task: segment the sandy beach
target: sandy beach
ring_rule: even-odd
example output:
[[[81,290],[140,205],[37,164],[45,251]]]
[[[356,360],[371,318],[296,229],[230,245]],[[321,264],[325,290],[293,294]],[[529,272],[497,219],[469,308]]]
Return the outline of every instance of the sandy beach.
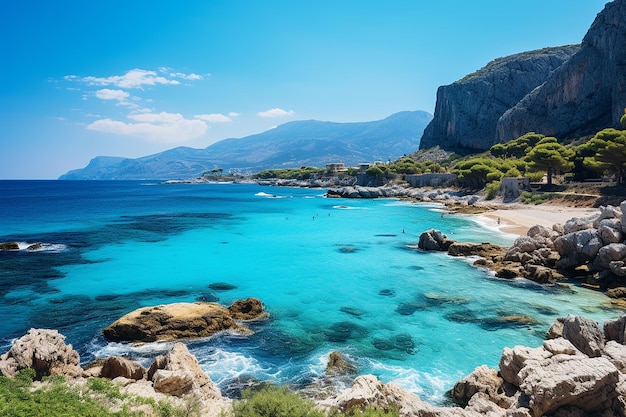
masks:
[[[550,205],[531,206],[515,204],[510,206],[504,205],[499,209],[486,212],[479,215],[481,218],[480,222],[487,227],[497,229],[504,233],[521,235],[525,235],[529,228],[535,225],[541,225],[550,228],[557,223],[563,224],[568,220],[575,217],[587,217],[599,213],[599,209],[595,208],[580,208]]]

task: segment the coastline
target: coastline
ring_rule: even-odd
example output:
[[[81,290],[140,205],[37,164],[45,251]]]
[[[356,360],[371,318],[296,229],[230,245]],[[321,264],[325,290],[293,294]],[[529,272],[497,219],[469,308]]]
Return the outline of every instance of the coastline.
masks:
[[[592,208],[570,207],[562,205],[552,205],[546,204],[538,205],[506,204],[502,204],[495,206],[495,210],[491,210],[468,216],[471,218],[475,216],[477,222],[485,227],[496,230],[502,233],[521,236],[526,235],[527,231],[533,226],[538,225],[551,229],[554,224],[563,224],[567,221],[573,218],[585,218],[599,214],[599,208]]]

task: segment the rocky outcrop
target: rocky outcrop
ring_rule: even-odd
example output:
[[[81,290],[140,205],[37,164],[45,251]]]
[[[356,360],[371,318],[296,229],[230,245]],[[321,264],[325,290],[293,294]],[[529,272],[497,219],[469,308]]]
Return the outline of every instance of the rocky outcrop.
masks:
[[[418,248],[423,250],[430,251],[447,251],[450,247],[455,241],[450,239],[444,234],[440,231],[435,229],[431,229],[424,232],[420,235],[418,244]]]
[[[0,251],[19,250],[20,248],[19,243],[17,242],[0,242]]]
[[[334,351],[329,354],[329,358],[325,372],[326,376],[333,376],[356,375],[357,373],[357,369],[356,365],[347,359],[339,352]]]
[[[251,334],[252,332],[238,323],[237,320],[248,320],[267,317],[267,313],[263,309],[260,300],[251,298],[246,300],[235,302],[231,307],[226,308],[216,303],[197,302],[193,303],[180,303],[140,308],[122,317],[103,330],[104,337],[111,341],[150,342],[158,340],[170,340],[207,337],[222,331],[233,331],[244,334]]]
[[[158,356],[150,367],[147,374],[148,379],[151,380],[156,391],[180,397],[191,394],[204,401],[210,400],[221,399],[221,393],[217,387],[208,376],[202,371],[197,360],[188,350],[184,344],[180,343],[176,343],[170,352],[165,355]]]
[[[112,356],[104,359],[100,372],[100,376],[105,378],[112,379],[119,377],[121,377],[133,380],[140,380],[145,378],[147,370],[136,362],[120,356]]]
[[[481,69],[449,85],[439,87],[433,119],[425,129],[420,144],[420,150],[438,145],[445,150],[465,153],[486,150],[496,143],[496,127],[501,116],[547,79],[554,70],[560,66],[578,50],[578,46],[565,46],[522,53],[494,60]]]
[[[618,127],[626,104],[626,0],[615,0],[606,4],[603,11],[599,13],[583,40],[580,49],[566,62],[551,74],[541,86],[531,92],[518,103],[504,113],[497,124],[497,137],[499,142],[504,142],[518,137],[530,131],[563,138],[592,134],[606,127]]]
[[[14,341],[9,351],[0,356],[0,375],[12,377],[20,370],[27,368],[35,369],[37,379],[40,379],[45,376],[56,375],[64,375],[72,377],[81,376],[83,372],[79,365],[79,354],[69,345],[65,344],[65,337],[55,330],[39,329],[29,329],[27,334]]]

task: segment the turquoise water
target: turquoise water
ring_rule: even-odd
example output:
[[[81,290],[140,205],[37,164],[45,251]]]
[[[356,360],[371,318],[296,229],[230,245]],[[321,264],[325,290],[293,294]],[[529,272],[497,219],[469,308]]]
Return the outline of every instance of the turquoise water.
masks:
[[[135,182],[74,182],[0,181],[0,241],[45,242],[44,251],[0,252],[0,333],[4,347],[31,327],[54,327],[66,335],[85,361],[112,354],[124,354],[148,363],[151,357],[170,348],[166,342],[137,346],[105,342],[100,330],[128,311],[147,305],[198,300],[217,301],[226,305],[240,298],[257,297],[264,303],[271,318],[249,325],[256,332],[251,338],[224,334],[188,344],[204,368],[225,393],[234,393],[253,378],[306,386],[323,375],[328,354],[335,349],[355,360],[361,373],[373,373],[385,382],[393,381],[427,400],[443,404],[445,392],[459,379],[483,363],[495,368],[503,348],[519,344],[537,346],[554,318],[568,314],[583,314],[601,321],[620,314],[600,307],[605,296],[577,287],[544,287],[522,280],[506,281],[493,278],[489,273],[471,266],[468,260],[415,250],[420,232],[436,227],[457,240],[510,244],[513,238],[482,227],[463,216],[441,215],[441,207],[388,199],[366,200],[324,199],[324,190],[280,188],[232,184],[164,185]],[[536,324],[506,323],[501,317],[519,313],[536,319]],[[224,281],[237,287],[231,291],[214,291],[207,286]]]

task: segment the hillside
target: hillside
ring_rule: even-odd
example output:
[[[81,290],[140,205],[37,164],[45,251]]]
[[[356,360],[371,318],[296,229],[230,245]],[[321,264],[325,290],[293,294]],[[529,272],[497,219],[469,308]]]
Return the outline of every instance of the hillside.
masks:
[[[432,118],[431,114],[421,111],[404,111],[378,121],[347,123],[326,122],[313,120],[289,122],[262,133],[236,139],[225,139],[203,149],[179,147],[156,154],[135,159],[96,156],[85,168],[70,171],[58,178],[64,180],[129,180],[152,179],[186,179],[198,176],[204,172],[218,167],[226,172],[231,169],[254,172],[270,168],[284,168],[306,166],[324,167],[326,163],[343,161],[347,166],[377,160],[393,160],[403,155],[413,153],[419,146],[419,141],[425,127]]]

